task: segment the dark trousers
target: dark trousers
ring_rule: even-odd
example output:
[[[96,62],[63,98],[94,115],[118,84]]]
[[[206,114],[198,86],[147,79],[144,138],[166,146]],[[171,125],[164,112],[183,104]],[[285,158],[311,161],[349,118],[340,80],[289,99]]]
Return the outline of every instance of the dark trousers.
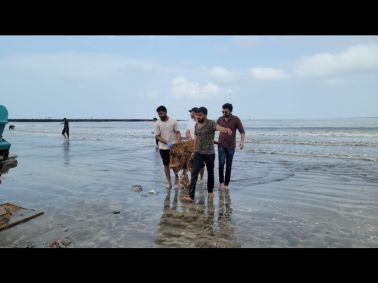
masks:
[[[205,162],[208,174],[208,178],[207,187],[209,193],[213,193],[214,183],[214,168],[215,154],[205,154],[195,153],[192,170],[191,173],[191,181],[189,190],[189,194],[190,198],[194,199],[195,193],[195,189],[202,163]]]
[[[230,181],[231,176],[232,162],[235,151],[235,149],[231,148],[226,148],[219,144],[218,146],[218,150],[219,170],[219,181],[220,183],[224,183],[224,185],[228,186]],[[226,170],[225,179],[224,176],[224,166],[226,163]]]

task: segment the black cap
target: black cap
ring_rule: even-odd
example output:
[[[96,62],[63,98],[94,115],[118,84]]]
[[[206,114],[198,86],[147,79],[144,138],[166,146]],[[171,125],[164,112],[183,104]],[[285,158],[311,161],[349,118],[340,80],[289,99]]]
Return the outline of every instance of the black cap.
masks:
[[[198,107],[193,107],[193,108],[188,111],[191,112],[197,113],[199,109]]]

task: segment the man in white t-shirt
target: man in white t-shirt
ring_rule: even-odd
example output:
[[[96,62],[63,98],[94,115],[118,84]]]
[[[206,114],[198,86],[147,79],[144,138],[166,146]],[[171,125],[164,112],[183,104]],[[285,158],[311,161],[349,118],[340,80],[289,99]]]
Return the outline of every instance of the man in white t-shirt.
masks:
[[[160,119],[155,124],[155,137],[159,142],[158,144],[161,157],[163,162],[164,168],[165,173],[167,181],[167,188],[169,189],[172,187],[171,182],[169,163],[170,161],[170,149],[174,143],[182,143],[180,130],[177,121],[167,115],[167,110],[165,106],[159,106],[156,110],[158,114]],[[175,180],[174,185],[179,187],[179,180],[178,175],[179,174],[175,173]]]
[[[195,107],[188,111],[191,113],[191,119],[188,121],[186,131],[186,138],[189,140],[194,140],[195,138],[195,126],[197,122],[196,117],[199,108]],[[203,178],[204,172],[205,163],[202,163],[200,173],[200,180],[201,184],[203,182]],[[186,168],[184,171],[184,174],[186,174]]]

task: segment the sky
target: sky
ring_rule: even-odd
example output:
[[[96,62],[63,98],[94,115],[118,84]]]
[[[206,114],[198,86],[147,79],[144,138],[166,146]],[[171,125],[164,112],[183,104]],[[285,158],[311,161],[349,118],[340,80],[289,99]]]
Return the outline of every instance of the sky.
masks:
[[[220,117],[223,103],[232,103],[234,107],[233,114],[243,119],[303,119],[361,117],[378,117],[378,36],[0,36],[0,104],[7,107],[10,118],[143,118],[150,119],[157,116],[156,109],[159,105],[166,105],[169,115],[177,119],[188,119],[188,110],[194,106],[204,106],[208,108],[210,119]]]

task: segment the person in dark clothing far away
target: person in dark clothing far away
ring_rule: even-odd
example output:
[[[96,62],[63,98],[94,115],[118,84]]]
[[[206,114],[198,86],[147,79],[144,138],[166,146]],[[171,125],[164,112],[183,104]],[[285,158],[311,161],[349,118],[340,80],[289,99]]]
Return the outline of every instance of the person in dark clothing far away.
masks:
[[[63,129],[62,134],[65,138],[69,138],[69,124],[67,119],[65,117],[63,121],[64,121],[64,122],[60,124],[64,124],[64,128]]]

